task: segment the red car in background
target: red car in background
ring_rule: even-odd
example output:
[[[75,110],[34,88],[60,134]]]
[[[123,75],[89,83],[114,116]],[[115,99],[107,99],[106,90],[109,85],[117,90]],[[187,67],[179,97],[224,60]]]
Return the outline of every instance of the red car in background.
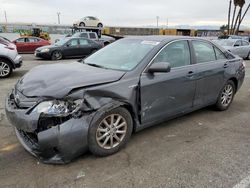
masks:
[[[38,48],[44,46],[52,44],[48,41],[37,37],[22,37],[20,38],[19,38],[13,41],[13,42],[16,46],[17,47],[17,51],[20,53],[34,53],[34,51]]]

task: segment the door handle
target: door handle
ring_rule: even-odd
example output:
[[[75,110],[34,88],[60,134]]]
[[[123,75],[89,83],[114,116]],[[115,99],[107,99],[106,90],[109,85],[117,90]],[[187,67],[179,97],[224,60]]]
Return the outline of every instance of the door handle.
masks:
[[[226,68],[230,67],[229,66],[228,63],[225,63],[223,67]]]
[[[194,71],[189,71],[187,75],[187,77],[190,77],[188,78],[193,77],[194,73]]]

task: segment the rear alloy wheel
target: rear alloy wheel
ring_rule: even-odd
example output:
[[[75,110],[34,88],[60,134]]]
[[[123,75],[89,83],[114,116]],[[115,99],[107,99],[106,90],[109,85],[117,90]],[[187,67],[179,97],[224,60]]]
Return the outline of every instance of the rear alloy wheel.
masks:
[[[130,113],[125,109],[120,107],[107,112],[105,112],[96,122],[91,125],[89,133],[89,148],[91,152],[95,155],[101,156],[105,156],[110,155],[119,151],[128,141],[132,133],[133,122]]]
[[[221,111],[227,110],[231,104],[232,102],[236,91],[235,90],[235,85],[233,81],[229,80],[223,88],[221,92],[220,91],[220,95],[216,104],[217,109]]]
[[[59,51],[54,51],[52,54],[52,55],[51,59],[54,60],[61,60],[63,56],[61,52]]]
[[[83,22],[82,22],[78,25],[81,27],[85,27],[85,23]]]
[[[7,61],[3,59],[0,59],[0,78],[6,78],[10,76],[13,70],[12,71],[12,67],[11,64]]]

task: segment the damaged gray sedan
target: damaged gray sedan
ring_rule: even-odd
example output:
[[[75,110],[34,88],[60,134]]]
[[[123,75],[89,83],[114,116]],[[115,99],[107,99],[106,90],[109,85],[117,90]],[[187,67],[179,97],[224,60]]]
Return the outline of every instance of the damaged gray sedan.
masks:
[[[206,40],[193,38],[161,37],[147,36],[149,37],[135,37],[120,40],[100,50],[82,61],[69,64],[59,64],[39,66],[33,69],[17,82],[13,90],[7,98],[6,103],[6,114],[10,122],[15,128],[17,137],[26,150],[45,163],[67,163],[89,150],[94,154],[100,156],[106,156],[117,152],[128,142],[132,133],[176,117],[210,105],[215,105],[218,110],[227,110],[233,100],[234,96],[241,86],[245,75],[245,65],[242,59],[236,57],[227,51]]]

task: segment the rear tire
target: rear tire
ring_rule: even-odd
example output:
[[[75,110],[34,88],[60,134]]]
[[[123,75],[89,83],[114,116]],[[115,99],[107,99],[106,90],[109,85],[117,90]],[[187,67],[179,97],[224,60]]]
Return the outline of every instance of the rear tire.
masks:
[[[217,102],[215,106],[217,110],[222,111],[224,111],[228,109],[233,101],[235,93],[236,93],[236,88],[234,82],[231,80],[229,80],[225,85],[221,91],[218,98]]]
[[[13,68],[10,62],[4,59],[0,59],[0,78],[6,78],[10,76],[12,74]]]
[[[113,154],[117,152],[124,147],[129,140],[131,136],[133,128],[133,121],[131,115],[125,108],[119,107],[106,112],[105,112],[96,120],[94,120],[90,126],[88,135],[88,139],[89,149],[94,155],[101,156],[107,156]]]
[[[54,51],[51,56],[51,59],[54,60],[61,60],[63,57],[62,52],[58,51]]]
[[[85,27],[85,23],[83,22],[82,22],[78,25],[81,27]]]

